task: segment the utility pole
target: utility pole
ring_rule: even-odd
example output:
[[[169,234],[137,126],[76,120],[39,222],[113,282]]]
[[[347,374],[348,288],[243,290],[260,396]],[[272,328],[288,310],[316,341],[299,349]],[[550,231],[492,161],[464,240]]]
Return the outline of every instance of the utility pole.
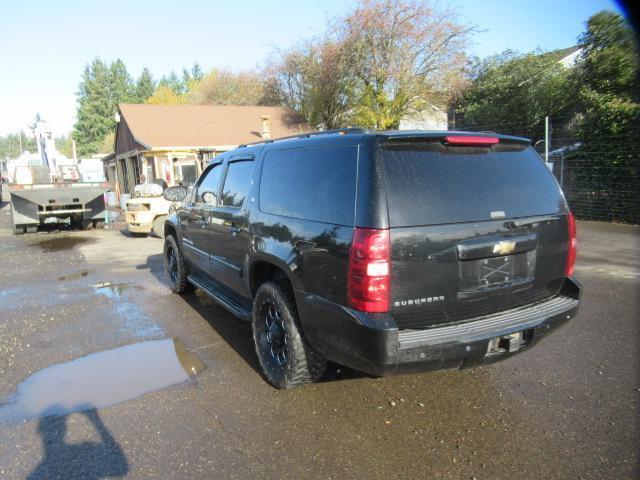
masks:
[[[548,167],[549,159],[549,140],[550,142],[549,133],[549,115],[545,116],[545,163]]]
[[[19,138],[20,150],[20,154],[21,156],[23,152],[22,145],[22,130],[20,130],[19,133]]]

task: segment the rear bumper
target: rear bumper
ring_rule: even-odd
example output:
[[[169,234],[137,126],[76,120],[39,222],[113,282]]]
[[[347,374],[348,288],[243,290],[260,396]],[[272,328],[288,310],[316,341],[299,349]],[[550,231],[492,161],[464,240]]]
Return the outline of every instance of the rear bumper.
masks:
[[[462,323],[419,330],[399,330],[389,314],[364,314],[315,296],[298,292],[298,302],[301,321],[306,338],[313,347],[329,359],[361,371],[376,375],[384,375],[398,372],[431,370],[447,368],[462,368],[483,363],[489,363],[506,358],[516,352],[488,353],[490,340],[519,332],[525,332],[526,343],[518,351],[527,350],[549,333],[567,322],[576,315],[579,306],[580,286],[575,280],[567,278],[559,295],[543,302],[487,316],[479,317]]]

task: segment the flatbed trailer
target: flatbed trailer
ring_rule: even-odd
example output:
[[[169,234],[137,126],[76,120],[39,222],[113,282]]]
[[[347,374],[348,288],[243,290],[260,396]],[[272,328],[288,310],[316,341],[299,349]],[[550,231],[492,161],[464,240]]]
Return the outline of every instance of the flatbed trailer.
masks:
[[[104,193],[108,190],[108,184],[104,182],[61,182],[59,183],[24,184],[9,184],[11,215],[13,230],[13,234],[34,233],[40,224],[60,222],[68,218],[72,225],[82,228],[100,227],[104,225],[105,213]]]

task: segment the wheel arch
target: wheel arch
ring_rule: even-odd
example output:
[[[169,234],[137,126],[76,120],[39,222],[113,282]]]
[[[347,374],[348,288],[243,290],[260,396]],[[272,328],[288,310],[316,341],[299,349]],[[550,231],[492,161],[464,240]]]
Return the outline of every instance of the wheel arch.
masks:
[[[251,263],[248,269],[248,286],[252,299],[261,284],[271,280],[286,280],[293,292],[295,289],[295,284],[292,277],[290,268],[282,261],[274,257],[265,256],[261,256],[254,259]]]

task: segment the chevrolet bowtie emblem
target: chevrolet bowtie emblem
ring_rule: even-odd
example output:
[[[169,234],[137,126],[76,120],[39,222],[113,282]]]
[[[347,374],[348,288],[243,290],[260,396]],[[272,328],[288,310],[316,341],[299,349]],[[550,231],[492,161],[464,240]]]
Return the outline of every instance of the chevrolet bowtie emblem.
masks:
[[[506,255],[511,253],[515,250],[516,242],[512,241],[501,241],[493,246],[493,254]]]

